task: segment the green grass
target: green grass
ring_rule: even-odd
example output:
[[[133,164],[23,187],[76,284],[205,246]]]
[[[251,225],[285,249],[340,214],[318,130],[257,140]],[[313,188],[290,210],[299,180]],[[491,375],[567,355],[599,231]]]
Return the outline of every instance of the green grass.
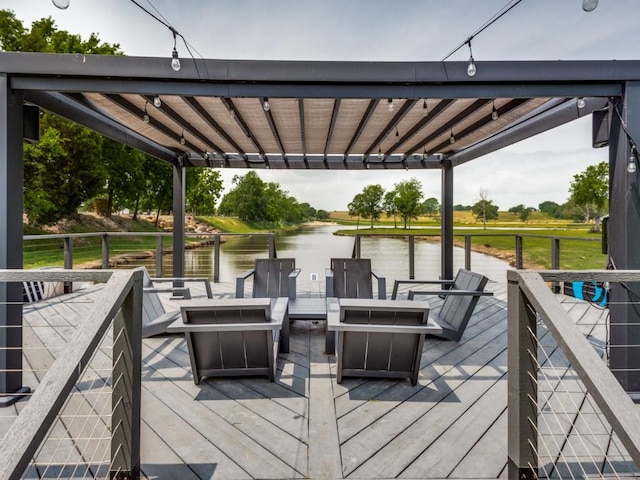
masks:
[[[206,223],[215,228],[223,232],[230,233],[257,233],[268,232],[271,230],[247,223],[242,221],[236,217],[206,216],[200,216],[196,218],[202,222]]]

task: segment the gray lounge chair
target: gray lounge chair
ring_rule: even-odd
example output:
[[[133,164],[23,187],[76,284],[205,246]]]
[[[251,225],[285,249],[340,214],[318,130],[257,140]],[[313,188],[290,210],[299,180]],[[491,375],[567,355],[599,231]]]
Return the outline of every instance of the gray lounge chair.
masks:
[[[204,285],[207,298],[212,298],[212,292],[209,278],[151,278],[145,268],[143,268],[144,273],[143,278],[143,301],[142,324],[142,336],[145,338],[166,333],[166,327],[180,317],[179,302],[176,302],[175,308],[166,309],[159,295],[161,293],[170,293],[174,299],[173,301],[180,299],[185,300],[192,299],[191,290],[187,287],[156,287],[154,283],[172,283],[176,282],[185,283],[203,283]]]
[[[437,290],[409,290],[407,299],[412,300],[417,296],[424,296],[435,295],[446,296],[438,314],[432,314],[430,318],[442,327],[442,333],[435,336],[458,342],[461,338],[471,317],[480,296],[490,296],[494,293],[483,290],[487,283],[488,278],[480,274],[463,269],[459,269],[454,280],[395,280],[392,299],[396,299],[399,285],[403,283],[410,284],[435,284],[449,287],[449,289]]]
[[[296,297],[296,280],[301,270],[295,267],[295,258],[268,258],[266,259],[255,259],[254,268],[241,273],[236,279],[236,298],[244,298],[245,282],[249,277],[253,276],[253,281],[252,298],[270,298],[287,297],[291,301],[295,301]],[[280,342],[280,353],[289,353],[289,325],[288,322],[282,327]]]
[[[340,258],[332,258],[330,268],[325,270],[326,284],[326,297],[373,299],[373,286],[372,277],[377,279],[377,290],[378,299],[386,299],[386,278],[376,271],[371,269],[371,259]],[[335,333],[327,329],[325,349],[326,353],[331,354],[335,353]]]
[[[398,378],[409,378],[413,386],[417,383],[421,357],[425,334],[437,334],[443,330],[428,317],[429,309],[428,303],[423,301],[407,301],[328,298],[327,303],[327,328],[332,331],[337,331],[337,382],[341,383],[344,376]]]
[[[204,377],[228,376],[264,375],[274,382],[280,330],[288,320],[287,312],[288,298],[281,297],[276,299],[261,298],[257,299],[197,300],[187,302],[181,306],[181,318],[168,327],[169,332],[184,332],[189,351],[191,364],[195,383],[199,384]]]

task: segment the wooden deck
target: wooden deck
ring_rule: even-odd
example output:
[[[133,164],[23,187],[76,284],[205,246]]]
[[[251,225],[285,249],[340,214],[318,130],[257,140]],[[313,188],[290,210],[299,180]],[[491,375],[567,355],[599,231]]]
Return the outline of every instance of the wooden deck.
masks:
[[[418,385],[413,388],[408,380],[347,379],[339,386],[335,380],[335,357],[324,354],[324,322],[295,321],[291,326],[290,354],[280,355],[276,383],[256,377],[210,380],[198,385],[193,384],[186,344],[180,336],[164,336],[143,340],[142,429],[142,470],[148,479],[339,478],[367,479],[372,478],[507,478],[507,379],[506,284],[489,283],[496,296],[481,299],[460,343],[426,339]],[[57,353],[90,310],[95,290],[87,291],[25,307],[26,366],[26,383],[34,388]],[[569,301],[566,308],[600,348],[604,339],[603,311],[589,307],[587,303]],[[0,428],[5,429],[25,401],[0,413]],[[553,365],[559,377],[566,368],[560,360]],[[28,478],[42,478],[42,470],[32,469]],[[229,295],[232,287],[216,286],[223,296]],[[431,307],[437,309],[442,300],[434,299]],[[619,452],[618,461],[625,463],[623,452]],[[75,458],[65,451],[70,463]],[[548,476],[560,476],[557,469]],[[635,468],[625,464],[627,470],[633,472]],[[101,444],[108,451],[107,439]]]

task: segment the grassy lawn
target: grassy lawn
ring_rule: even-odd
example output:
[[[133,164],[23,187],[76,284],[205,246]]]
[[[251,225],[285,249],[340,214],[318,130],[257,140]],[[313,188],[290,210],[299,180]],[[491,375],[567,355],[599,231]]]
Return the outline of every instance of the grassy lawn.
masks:
[[[199,216],[197,219],[223,232],[232,233],[266,233],[272,230],[262,228],[246,223],[235,217],[204,216]]]

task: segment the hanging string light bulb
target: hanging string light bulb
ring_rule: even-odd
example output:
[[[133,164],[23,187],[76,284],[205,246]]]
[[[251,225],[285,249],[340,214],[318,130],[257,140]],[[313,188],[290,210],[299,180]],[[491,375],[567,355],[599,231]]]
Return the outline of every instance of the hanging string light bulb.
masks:
[[[454,135],[453,130],[451,130],[449,142],[452,144],[454,144],[456,140]]]
[[[425,146],[423,152],[422,156],[423,160],[427,160],[428,156],[426,149],[426,148]]]
[[[627,172],[631,174],[636,172],[637,168],[636,162],[635,155],[631,154],[628,159],[627,170]]]
[[[477,72],[477,70],[472,52],[471,41],[471,36],[467,41],[467,43],[469,47],[470,52],[470,56],[467,68],[467,75],[471,77],[473,77]]]
[[[584,98],[583,97],[579,97],[577,100],[577,107],[580,109],[584,108],[586,106],[586,102]]]
[[[492,112],[491,116],[494,121],[498,119],[499,117],[498,111],[497,110],[495,106],[495,99],[492,103]]]
[[[380,160],[383,160],[383,155],[381,150],[381,146],[379,146],[378,152],[378,156]]]
[[[395,142],[398,143],[399,141],[399,132],[397,127],[396,126],[395,135]]]
[[[173,27],[169,26],[169,28],[171,31],[173,35],[174,43],[172,53],[171,68],[176,72],[180,70],[181,69],[181,65],[180,61],[178,57],[178,53],[176,47],[176,38],[177,32]]]
[[[428,111],[428,107],[426,98],[424,99],[423,100],[423,115],[424,117],[428,116],[429,112]]]
[[[153,99],[153,103],[156,108],[160,108],[162,104],[162,102],[159,96],[157,94]]]
[[[263,109],[268,112],[270,109],[270,105],[267,97],[263,101]]]
[[[63,10],[68,8],[69,6],[69,0],[52,0],[52,3],[59,9]]]
[[[183,128],[180,139],[180,143],[181,145],[185,145],[186,144],[186,140],[184,136],[184,130]]]
[[[148,123],[147,124],[150,122],[150,118],[147,111],[147,106],[148,102],[146,100],[145,102],[143,118],[144,123]]]
[[[394,110],[394,103],[392,98],[389,98],[388,101],[388,110],[389,112],[393,112]]]
[[[582,7],[585,12],[590,12],[596,9],[598,5],[598,0],[583,0],[583,2]]]

